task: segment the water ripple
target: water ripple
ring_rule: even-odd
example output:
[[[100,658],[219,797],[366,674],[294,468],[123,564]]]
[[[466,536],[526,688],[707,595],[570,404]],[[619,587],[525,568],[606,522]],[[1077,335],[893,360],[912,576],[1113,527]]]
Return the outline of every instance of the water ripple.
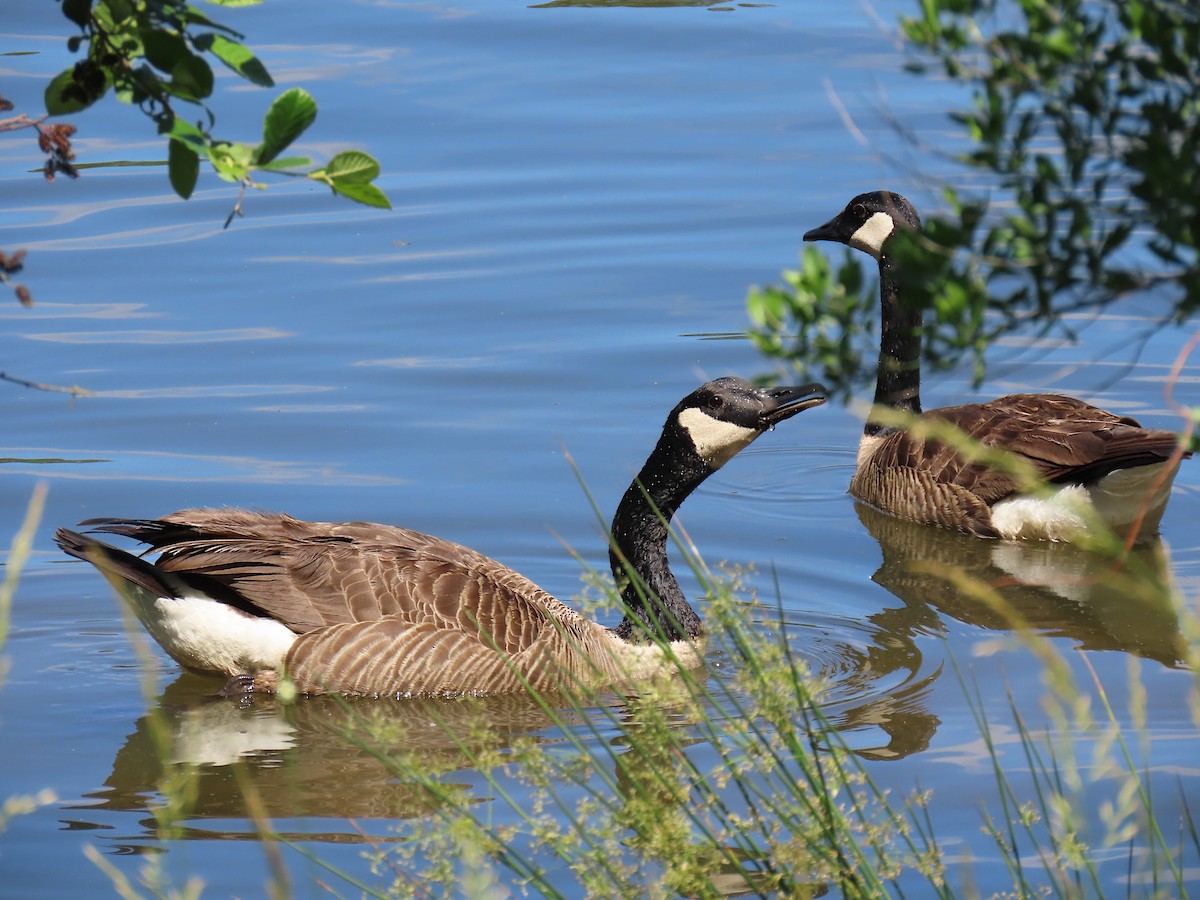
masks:
[[[769,630],[782,627],[792,659],[811,674],[820,687],[816,699],[824,717],[860,755],[877,759],[900,758],[926,749],[941,720],[927,706],[929,691],[942,672],[940,659],[929,663],[913,635],[888,630],[874,621],[820,613],[789,614],[781,620],[762,615],[755,624]],[[737,665],[727,653],[717,650],[712,661],[714,669],[732,673]],[[735,695],[734,705],[745,698]]]
[[[219,343],[241,341],[271,340],[292,337],[295,332],[269,327],[249,327],[245,328],[223,329],[202,331],[166,330],[141,330],[29,333],[21,336],[29,340],[69,344],[180,344]]]

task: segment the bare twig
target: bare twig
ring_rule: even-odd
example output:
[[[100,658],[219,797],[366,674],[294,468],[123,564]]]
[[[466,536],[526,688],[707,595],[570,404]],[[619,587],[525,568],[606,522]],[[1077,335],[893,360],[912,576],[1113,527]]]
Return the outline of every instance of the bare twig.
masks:
[[[31,119],[27,114],[22,114],[17,116],[4,119],[0,119],[0,131],[7,131],[30,127],[37,127],[49,116],[45,115],[35,119]]]
[[[77,385],[62,386],[32,381],[13,376],[0,370],[0,381],[4,381],[24,387],[50,392],[56,392],[67,393],[73,397],[90,396],[97,396],[96,392],[81,387]]]
[[[870,142],[856,124],[848,110],[837,93],[831,80],[827,77],[822,79],[822,83],[828,98],[838,115],[847,131],[853,139],[863,146],[869,146]]]

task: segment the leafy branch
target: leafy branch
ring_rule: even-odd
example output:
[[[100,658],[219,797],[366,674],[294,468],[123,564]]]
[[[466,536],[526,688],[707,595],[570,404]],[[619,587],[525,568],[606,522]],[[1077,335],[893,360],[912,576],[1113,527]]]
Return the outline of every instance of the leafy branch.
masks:
[[[986,196],[969,196],[949,186],[943,193],[945,209],[927,218],[921,235],[903,235],[889,252],[902,258],[900,269],[915,282],[911,294],[936,315],[926,315],[925,357],[933,365],[953,365],[969,354],[981,379],[986,347],[998,337],[1019,328],[1074,336],[1066,321],[1068,314],[1100,311],[1113,302],[1138,294],[1169,303],[1163,321],[1186,321],[1200,305],[1200,198],[1193,184],[1200,156],[1200,6],[1166,0],[919,0],[919,14],[900,23],[915,57],[908,68],[919,73],[936,72],[969,88],[972,106],[950,115],[971,143],[958,160],[982,176],[971,179],[990,186]],[[812,298],[785,286],[773,320],[764,320],[757,288],[749,300],[756,340],[764,352],[800,369],[811,346],[812,307],[841,309],[852,284],[817,272],[810,276],[830,291]],[[862,379],[871,373],[850,371],[862,360],[839,358],[842,375]],[[861,345],[866,327],[851,321],[847,344]],[[867,291],[857,279],[865,308]]]
[[[333,192],[369,206],[391,208],[386,194],[372,182],[379,174],[378,162],[359,150],[336,154],[326,166],[304,171],[312,162],[308,158],[281,156],[315,120],[318,106],[310,94],[296,87],[277,97],[265,116],[261,143],[249,144],[221,139],[212,134],[217,118],[206,102],[213,92],[214,76],[208,58],[214,58],[248,82],[266,88],[275,84],[264,64],[241,42],[242,34],[211,19],[181,0],[62,0],[62,13],[81,30],[67,41],[72,53],[85,49],[85,57],[53,78],[45,90],[45,107],[51,116],[70,115],[91,106],[112,92],[119,101],[136,106],[155,123],[158,133],[168,139],[168,173],[172,188],[186,200],[195,190],[202,160],[206,160],[221,179],[248,188],[264,188],[253,179],[261,173],[306,176],[329,186]],[[222,6],[245,5],[259,0],[213,0]],[[242,212],[241,194],[226,224]],[[180,110],[193,110],[194,121]]]

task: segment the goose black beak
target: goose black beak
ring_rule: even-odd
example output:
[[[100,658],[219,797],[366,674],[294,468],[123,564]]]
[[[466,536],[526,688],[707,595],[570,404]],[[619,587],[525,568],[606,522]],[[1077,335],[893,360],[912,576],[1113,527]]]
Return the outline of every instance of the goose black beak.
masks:
[[[840,215],[822,225],[807,231],[803,236],[803,241],[807,242],[822,241],[831,241],[845,243],[845,239],[841,235],[841,230],[839,226]]]
[[[813,383],[800,386],[788,386],[763,389],[761,393],[764,401],[764,407],[760,419],[761,426],[766,429],[805,410],[825,403],[828,398],[827,389],[821,384]]]

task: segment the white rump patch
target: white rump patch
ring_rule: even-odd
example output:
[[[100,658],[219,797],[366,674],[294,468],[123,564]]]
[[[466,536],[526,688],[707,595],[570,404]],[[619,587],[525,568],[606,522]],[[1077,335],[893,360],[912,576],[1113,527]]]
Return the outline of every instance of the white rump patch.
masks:
[[[992,525],[1002,537],[1013,539],[1042,539],[1056,541],[1067,541],[1087,529],[1087,522],[1094,517],[1087,489],[1079,485],[1070,485],[1044,497],[1018,496],[999,501],[992,509]]]
[[[117,587],[146,629],[171,657],[187,668],[232,676],[282,668],[284,656],[298,636],[276,619],[253,616],[197,592],[180,598],[160,597],[139,586],[126,582]]]
[[[1122,530],[1132,525],[1145,506],[1145,514],[1140,527],[1140,533],[1148,535],[1156,533],[1165,507],[1169,499],[1172,485],[1178,470],[1178,463],[1168,470],[1165,463],[1114,471],[1088,488],[1090,497],[1097,514],[1114,529]]]
[[[1094,484],[1066,486],[1045,497],[1019,496],[998,502],[992,509],[992,524],[1003,537],[1069,541],[1098,520],[1119,533],[1131,526],[1146,504],[1146,513],[1141,526],[1141,533],[1148,535],[1156,533],[1175,473],[1163,473],[1163,463],[1114,471]],[[1155,487],[1160,478],[1163,483]]]
[[[720,468],[741,450],[750,444],[760,434],[757,430],[716,419],[696,408],[687,408],[680,413],[678,419],[680,424],[689,434],[699,456],[714,469]]]
[[[877,260],[881,258],[883,245],[893,232],[895,227],[895,223],[891,216],[883,212],[876,212],[852,235],[848,242],[851,247],[867,253]]]

